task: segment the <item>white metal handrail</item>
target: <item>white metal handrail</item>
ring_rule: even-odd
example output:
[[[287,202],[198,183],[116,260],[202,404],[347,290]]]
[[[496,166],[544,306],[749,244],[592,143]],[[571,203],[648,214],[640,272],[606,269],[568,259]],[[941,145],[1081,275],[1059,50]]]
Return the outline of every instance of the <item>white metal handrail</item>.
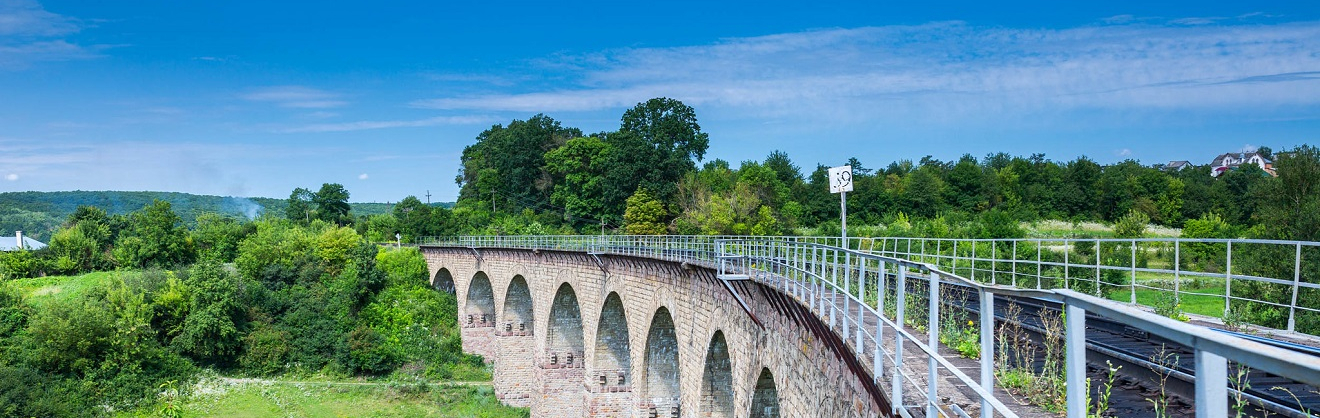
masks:
[[[1286,322],[1277,325],[1287,332],[1315,332],[1297,327],[1299,314],[1320,316],[1320,302],[1302,296],[1304,291],[1320,292],[1320,278],[1303,275],[1303,266],[1320,266],[1320,242],[1282,240],[1154,238],[1126,239],[1076,238],[1014,239],[960,239],[905,237],[850,237],[845,241],[839,237],[795,236],[664,236],[668,239],[700,244],[707,250],[718,240],[749,239],[813,243],[845,248],[930,264],[963,277],[986,284],[1007,284],[1018,288],[1021,282],[1029,283],[1028,287],[1045,288],[1042,283],[1057,282],[1067,289],[1084,280],[1098,297],[1107,289],[1114,298],[1126,289],[1126,303],[1139,305],[1138,290],[1145,289],[1169,293],[1178,303],[1187,295],[1221,298],[1226,314],[1235,302],[1277,307],[1286,312]],[[468,245],[483,245],[506,242],[534,245],[537,239],[554,239],[563,242],[600,243],[649,243],[657,236],[604,235],[600,236],[527,236],[423,237],[421,243],[464,243]],[[1235,246],[1240,257],[1241,249],[1270,247],[1276,252],[1287,252],[1293,260],[1275,260],[1293,267],[1291,276],[1271,277],[1245,272],[1235,260]],[[1288,287],[1288,297],[1282,301],[1247,297],[1233,290],[1250,281]],[[1102,256],[1083,264],[1069,257],[1083,246],[1105,249],[1109,256],[1115,256],[1117,248],[1125,249],[1128,256],[1105,261]],[[1139,266],[1138,248],[1147,253],[1159,247],[1172,254],[1171,267]],[[1184,289],[1183,281],[1188,278],[1223,280],[1224,292],[1216,293]],[[1203,253],[1209,245],[1214,257],[1197,265],[1184,266],[1187,249],[1199,245]],[[1112,284],[1102,279],[1103,272],[1125,273],[1127,284]],[[1152,284],[1150,280],[1170,282],[1165,287]],[[1034,256],[1021,257],[1024,250]],[[1142,276],[1155,277],[1144,282]],[[1260,327],[1274,324],[1254,323]],[[1051,255],[1063,259],[1050,260]]]

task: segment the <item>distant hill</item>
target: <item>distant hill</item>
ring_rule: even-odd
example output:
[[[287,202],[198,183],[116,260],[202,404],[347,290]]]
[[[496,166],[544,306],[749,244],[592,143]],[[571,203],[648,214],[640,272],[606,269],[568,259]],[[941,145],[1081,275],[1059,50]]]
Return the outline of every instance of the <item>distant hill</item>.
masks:
[[[260,197],[248,198],[224,196],[199,195],[173,192],[81,191],[62,192],[14,192],[0,193],[0,235],[8,235],[19,229],[35,239],[46,242],[63,221],[80,206],[86,205],[99,207],[111,214],[126,214],[140,209],[157,199],[170,202],[174,211],[182,217],[185,224],[193,225],[198,215],[209,212],[247,219],[253,219],[264,213],[282,214],[287,205],[286,200]],[[350,203],[352,214],[358,216],[388,213],[393,209],[393,203]],[[453,206],[441,202],[439,206]]]

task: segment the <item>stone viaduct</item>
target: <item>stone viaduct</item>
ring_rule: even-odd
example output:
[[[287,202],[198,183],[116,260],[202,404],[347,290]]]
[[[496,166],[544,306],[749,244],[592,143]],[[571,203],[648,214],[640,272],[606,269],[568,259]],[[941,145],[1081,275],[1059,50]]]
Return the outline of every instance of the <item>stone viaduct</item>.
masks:
[[[423,250],[436,288],[456,292],[464,351],[482,355],[493,368],[493,384],[497,397],[506,404],[531,408],[533,417],[870,417],[888,414],[889,405],[866,369],[828,326],[790,296],[752,281],[724,282],[709,267],[654,259],[604,254],[543,250],[423,246]]]

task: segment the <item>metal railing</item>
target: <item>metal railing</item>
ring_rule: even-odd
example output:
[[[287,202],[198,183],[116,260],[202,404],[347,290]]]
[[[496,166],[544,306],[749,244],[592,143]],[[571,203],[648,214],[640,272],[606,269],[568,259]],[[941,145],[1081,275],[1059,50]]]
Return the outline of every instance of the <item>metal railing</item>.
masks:
[[[1208,316],[1223,317],[1236,310],[1235,320],[1249,322],[1255,325],[1311,334],[1320,334],[1320,259],[1320,243],[1299,241],[1228,239],[943,239],[921,238],[858,238],[849,242],[849,248],[933,264],[978,282],[1037,288],[1064,288],[1124,302],[1149,306],[1156,305],[1159,293],[1171,295],[1175,305],[1190,297],[1202,302],[1219,303],[1224,308],[1217,312],[1197,312]],[[1272,309],[1284,316],[1274,322],[1252,321],[1252,317],[1240,315],[1245,311]],[[1262,291],[1263,286],[1277,287],[1275,292]],[[1299,319],[1304,319],[1306,327],[1298,328]],[[1265,298],[1260,295],[1283,296],[1277,299]]]
[[[799,236],[666,236],[689,243],[703,243],[702,249],[710,252],[715,240],[756,239],[822,244],[929,264],[979,283],[1039,289],[1064,288],[1135,305],[1159,307],[1165,294],[1172,298],[1171,306],[1183,306],[1188,302],[1196,302],[1192,313],[1286,331],[1320,336],[1320,242],[1270,240],[1153,238],[1143,239],[953,239],[898,237],[849,237],[846,243],[839,237]],[[486,236],[445,238],[425,237],[420,243],[534,242],[547,239],[621,246],[657,243],[655,236],[604,235],[600,236]]]
[[[857,358],[866,361],[877,386],[887,381],[895,415],[911,416],[910,408],[925,409],[926,417],[936,417],[946,406],[937,392],[941,373],[972,390],[980,400],[982,417],[1018,416],[994,396],[994,315],[979,315],[980,380],[971,379],[938,354],[941,284],[961,285],[978,294],[981,312],[994,312],[995,295],[1034,298],[1063,304],[1067,417],[1085,417],[1088,409],[1085,378],[1086,314],[1118,321],[1186,346],[1195,352],[1195,401],[1197,417],[1224,416],[1228,408],[1228,360],[1306,384],[1320,386],[1320,359],[1166,318],[1126,304],[1069,289],[1024,289],[1005,284],[988,284],[953,273],[957,271],[991,271],[976,264],[1004,262],[995,258],[967,257],[972,266],[956,264],[960,257],[899,250],[895,245],[863,246],[867,239],[849,240],[847,248],[829,244],[829,238],[793,237],[627,236],[481,236],[440,239],[421,244],[469,247],[553,249],[638,256],[677,261],[710,263],[724,279],[749,279],[776,288],[808,307],[847,344]],[[919,289],[924,281],[927,293],[926,338],[924,342],[906,326],[909,288]],[[906,346],[914,347],[928,358],[925,382],[906,369],[903,354]],[[948,272],[941,268],[940,259],[954,263]],[[1051,267],[1069,268],[1069,264],[1049,262]],[[1044,276],[1045,259],[1036,263]],[[927,256],[936,262],[911,260]]]

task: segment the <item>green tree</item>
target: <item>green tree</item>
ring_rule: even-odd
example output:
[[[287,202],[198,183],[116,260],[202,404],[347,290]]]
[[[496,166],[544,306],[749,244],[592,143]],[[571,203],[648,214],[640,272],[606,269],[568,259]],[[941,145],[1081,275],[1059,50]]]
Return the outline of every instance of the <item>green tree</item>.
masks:
[[[128,229],[120,235],[114,250],[114,257],[121,266],[141,267],[156,266],[171,266],[192,261],[194,254],[194,248],[180,217],[173,211],[169,202],[156,199],[153,203],[130,215]]]
[[[1133,209],[1129,213],[1118,220],[1114,225],[1114,230],[1116,238],[1141,238],[1149,221],[1149,217],[1143,212]]]
[[[461,157],[460,173],[456,180],[460,187],[460,200],[478,200],[497,199],[497,210],[517,213],[523,206],[548,203],[553,187],[551,176],[546,170],[544,158],[545,154],[559,147],[571,138],[582,137],[580,129],[564,127],[550,116],[539,114],[525,120],[514,120],[506,126],[497,124],[479,134],[476,139],[476,143],[465,148]]]
[[[1307,241],[1320,241],[1320,148],[1310,145],[1302,145],[1286,153],[1280,153],[1274,164],[1279,177],[1271,179],[1258,178],[1262,183],[1259,188],[1252,196],[1261,202],[1259,216],[1268,238]]]
[[[312,199],[314,194],[309,190],[300,187],[294,189],[288,199],[285,212],[286,218],[292,221],[305,223],[310,222],[313,209]]]
[[[232,361],[242,346],[242,330],[246,321],[242,282],[224,269],[220,263],[208,260],[197,263],[190,270],[185,284],[189,290],[190,297],[188,313],[181,330],[172,343],[182,353],[200,361],[213,364],[221,364]]]
[[[232,262],[237,256],[238,243],[250,232],[243,223],[231,217],[224,216],[213,212],[206,212],[196,217],[197,225],[191,233],[193,243],[196,245],[199,259],[223,262]]]
[[[667,230],[664,219],[667,215],[663,205],[644,190],[638,190],[632,197],[628,198],[625,214],[625,230],[632,235],[663,235]]]
[[[633,172],[643,176],[642,187],[652,192],[658,200],[669,201],[676,191],[676,184],[685,172],[695,169],[695,161],[701,161],[709,144],[708,134],[701,132],[694,109],[675,99],[663,98],[653,98],[626,111],[622,117],[621,131],[634,134],[653,152],[639,157],[650,157],[642,161],[646,170]]]
[[[325,183],[312,197],[311,201],[315,206],[314,212],[317,219],[340,225],[346,225],[351,221],[349,200],[350,194],[342,185],[335,183]]]
[[[609,217],[617,217],[617,210],[612,210],[617,202],[606,200],[610,197],[609,190],[613,186],[608,177],[608,157],[612,147],[599,137],[582,137],[571,139],[562,146],[545,154],[546,170],[556,179],[551,198],[553,204],[563,207],[569,215],[587,219],[601,219]]]

